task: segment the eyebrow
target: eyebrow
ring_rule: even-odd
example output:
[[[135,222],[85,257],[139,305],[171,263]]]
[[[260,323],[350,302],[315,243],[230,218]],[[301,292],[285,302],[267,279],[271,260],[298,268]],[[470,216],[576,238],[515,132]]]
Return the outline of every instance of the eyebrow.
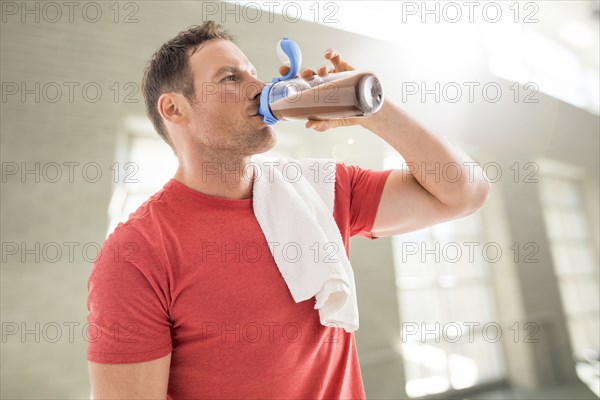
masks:
[[[238,68],[234,66],[227,65],[220,68],[217,71],[214,75],[212,79],[215,79],[226,72],[237,73],[241,72],[242,71]],[[255,68],[251,68],[251,74],[256,77],[257,73],[257,72]]]

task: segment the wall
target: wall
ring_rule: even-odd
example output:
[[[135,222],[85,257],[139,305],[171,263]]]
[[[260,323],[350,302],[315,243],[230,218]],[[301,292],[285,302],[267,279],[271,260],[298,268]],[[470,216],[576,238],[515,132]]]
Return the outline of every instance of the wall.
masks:
[[[117,134],[126,116],[144,114],[139,86],[145,62],[159,45],[180,30],[203,19],[201,2],[154,2],[120,3],[117,21],[110,3],[99,3],[103,15],[98,22],[88,22],[80,12],[89,3],[79,1],[71,23],[65,13],[58,22],[34,21],[35,15],[5,15],[1,26],[2,104],[1,129],[3,174],[1,208],[3,255],[1,292],[3,333],[17,332],[2,338],[2,398],[81,398],[89,396],[84,328],[86,314],[87,281],[95,248],[103,241],[108,222],[107,209],[113,187]],[[597,118],[545,97],[541,105],[525,110],[515,105],[455,105],[408,103],[405,108],[436,131],[473,149],[491,160],[529,160],[541,154],[580,164],[597,176]],[[397,398],[405,396],[401,359],[392,350],[397,339],[399,325],[390,240],[386,237],[372,242],[360,238],[352,239],[351,254],[356,273],[362,325],[356,337],[368,396],[375,398]],[[320,66],[325,48],[335,47],[358,67],[377,65],[390,98],[397,101],[401,79],[418,79],[418,63],[384,43],[305,22],[290,24],[277,17],[274,22],[226,24],[238,39],[238,43],[258,69],[260,78],[267,81],[276,74],[278,63],[273,50],[277,38],[284,36],[302,38],[305,65]],[[568,368],[568,348],[555,282],[550,275],[551,261],[545,253],[541,267],[530,269],[508,264],[506,274],[496,269],[496,298],[504,318],[527,318],[532,313],[551,313],[553,320],[552,338],[541,346],[525,350],[506,344],[506,355],[513,383],[532,386],[574,379]],[[299,123],[282,127],[279,149],[293,156],[331,156],[331,149],[353,138],[346,161],[379,170],[386,146],[375,136],[356,127],[324,134],[305,132]],[[487,207],[505,215],[504,240],[540,240],[544,233],[533,186],[518,194],[509,185],[493,195],[505,197]],[[559,350],[549,358],[543,346],[550,343]],[[42,3],[27,2],[29,9],[42,11]],[[21,175],[22,169],[34,169],[39,162],[38,172]],[[53,184],[57,165],[63,175]],[[23,96],[20,85],[32,90]],[[69,166],[74,168],[73,180],[69,179]],[[69,86],[74,88],[72,101],[69,97]],[[589,185],[591,192],[597,194],[597,186]],[[490,238],[501,234],[492,228]],[[31,331],[21,339],[23,328]],[[479,72],[480,80],[490,76]],[[63,91],[56,99],[56,87]],[[94,88],[102,89],[98,99]]]

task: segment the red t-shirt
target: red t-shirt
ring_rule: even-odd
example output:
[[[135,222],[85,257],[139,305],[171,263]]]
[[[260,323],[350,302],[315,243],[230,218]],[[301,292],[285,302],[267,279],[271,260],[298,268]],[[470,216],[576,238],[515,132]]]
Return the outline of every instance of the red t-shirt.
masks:
[[[356,349],[354,334],[320,324],[314,298],[296,304],[277,266],[252,209],[252,199],[228,200],[205,195],[172,178],[112,232],[103,244],[88,281],[88,360],[97,363],[132,363],[148,361],[172,354],[167,398],[306,399],[328,398],[363,399],[365,395]],[[334,217],[340,230],[349,257],[348,237],[358,235],[373,239],[371,231],[386,178],[391,170],[378,171],[337,163],[335,189]]]

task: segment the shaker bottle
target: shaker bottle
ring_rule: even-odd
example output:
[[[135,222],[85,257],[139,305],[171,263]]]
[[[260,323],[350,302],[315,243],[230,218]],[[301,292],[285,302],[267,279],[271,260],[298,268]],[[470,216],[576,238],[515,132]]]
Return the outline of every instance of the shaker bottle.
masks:
[[[277,53],[282,63],[290,65],[290,71],[284,76],[275,78],[263,88],[260,99],[259,112],[266,124],[272,125],[281,120],[300,120],[313,119],[318,120],[368,116],[376,113],[381,108],[384,99],[382,86],[379,80],[374,74],[367,71],[348,71],[330,74],[323,76],[314,75],[308,78],[295,78],[300,68],[302,57],[298,44],[284,37],[277,45]]]

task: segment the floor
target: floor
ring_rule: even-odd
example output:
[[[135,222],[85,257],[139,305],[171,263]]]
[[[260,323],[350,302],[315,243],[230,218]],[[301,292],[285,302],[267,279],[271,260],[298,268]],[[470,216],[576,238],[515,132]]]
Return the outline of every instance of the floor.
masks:
[[[535,400],[599,400],[584,384],[579,385],[554,387],[535,389],[525,389],[507,388],[495,389],[476,394],[471,394],[460,398],[464,400],[510,400],[514,399]]]

